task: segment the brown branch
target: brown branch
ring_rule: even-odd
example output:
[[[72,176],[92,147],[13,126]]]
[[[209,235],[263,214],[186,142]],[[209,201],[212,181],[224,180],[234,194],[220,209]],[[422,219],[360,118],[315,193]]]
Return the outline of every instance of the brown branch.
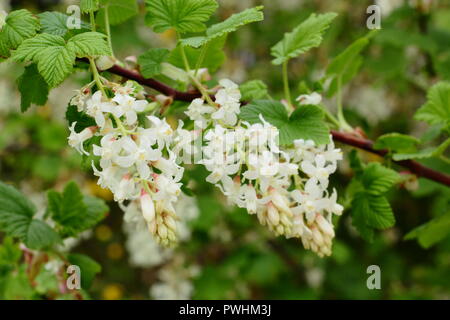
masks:
[[[136,81],[141,84],[147,86],[168,96],[170,96],[175,100],[190,102],[196,98],[202,97],[200,93],[196,91],[181,92],[174,89],[161,82],[154,79],[146,79],[136,71],[127,69],[116,65],[106,71]],[[417,176],[426,178],[450,187],[450,175],[434,170],[423,165],[416,161],[410,160],[406,160],[402,161],[395,161],[393,162],[408,169]],[[384,157],[389,152],[386,150],[375,150],[373,147],[373,142],[370,140],[364,139],[348,133],[332,130],[331,132],[333,139],[347,145],[362,149],[371,153],[379,155]]]

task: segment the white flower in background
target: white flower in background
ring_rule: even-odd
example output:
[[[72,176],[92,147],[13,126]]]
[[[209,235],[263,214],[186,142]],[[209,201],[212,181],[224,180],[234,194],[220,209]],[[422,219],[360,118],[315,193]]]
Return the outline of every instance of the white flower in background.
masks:
[[[402,6],[405,2],[404,0],[375,0],[375,4],[379,6],[381,9],[381,13],[383,16],[387,16],[391,14],[393,11]]]
[[[70,133],[70,134],[68,138],[68,142],[70,146],[74,148],[81,154],[89,155],[89,154],[84,148],[84,142],[89,139],[94,135],[95,128],[86,128],[79,133],[76,132],[75,129],[77,122],[73,122],[70,128],[69,127]]]
[[[6,19],[8,14],[6,11],[2,10],[0,10],[0,29],[1,31],[3,27],[6,23]]]
[[[364,86],[355,90],[351,90],[350,96],[348,100],[348,107],[354,110],[364,118],[372,126],[388,118],[395,110],[395,105],[389,97],[387,90],[384,88],[378,88],[371,86]]]
[[[322,100],[322,96],[318,93],[316,92],[312,92],[314,93],[301,95],[295,100],[298,101],[300,105],[318,105],[320,104]]]

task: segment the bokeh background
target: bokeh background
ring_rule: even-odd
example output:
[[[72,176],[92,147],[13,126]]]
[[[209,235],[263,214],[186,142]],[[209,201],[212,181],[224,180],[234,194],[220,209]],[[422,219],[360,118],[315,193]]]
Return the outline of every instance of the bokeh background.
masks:
[[[102,268],[88,294],[93,299],[408,299],[450,299],[450,237],[425,250],[415,241],[406,241],[402,238],[411,230],[450,209],[450,190],[435,183],[419,179],[419,187],[411,191],[398,187],[389,194],[397,221],[396,227],[377,234],[373,243],[364,242],[352,225],[348,211],[336,222],[337,233],[331,257],[322,259],[303,249],[299,241],[276,238],[243,210],[230,207],[215,187],[205,182],[206,172],[199,167],[188,168],[187,172],[195,197],[184,196],[179,205],[180,214],[185,217],[182,229],[182,242],[175,250],[163,250],[155,244],[145,229],[135,227],[113,201],[110,193],[99,188],[89,166],[67,146],[68,129],[64,117],[68,102],[74,91],[89,81],[88,73],[80,71],[51,92],[47,105],[20,113],[20,98],[15,80],[23,69],[17,65],[3,62],[0,66],[0,180],[13,183],[41,207],[45,207],[45,190],[61,187],[71,180],[77,181],[84,191],[107,200],[110,208],[109,216],[98,226],[67,245],[71,251],[89,255],[101,264]],[[382,29],[374,38],[364,54],[364,63],[358,76],[345,88],[344,101],[347,117],[352,124],[361,127],[371,139],[392,131],[419,136],[426,130],[425,126],[413,120],[412,115],[424,103],[427,89],[438,80],[450,80],[450,3],[444,0],[436,1],[381,0],[375,2],[382,7]],[[290,63],[291,82],[295,91],[301,91],[302,81],[312,86],[323,73],[329,61],[353,41],[368,33],[366,8],[374,1],[352,0],[219,0],[220,8],[214,20],[224,19],[233,13],[258,4],[264,4],[266,21],[248,26],[229,36],[226,47],[227,60],[217,74],[219,78],[227,77],[239,83],[253,79],[262,79],[267,83],[274,97],[282,97],[281,71],[270,63],[270,47],[280,40],[282,36],[313,12],[336,12],[340,15],[327,33],[323,46]],[[141,54],[150,47],[174,47],[175,34],[168,32],[157,35],[144,25],[142,15],[112,29],[114,49],[118,58]],[[0,1],[0,10],[27,8],[33,12],[62,11],[77,1],[64,0]],[[331,182],[339,191],[341,203],[345,203],[345,188],[352,175],[346,160]],[[369,290],[366,285],[368,265],[379,265],[382,273],[382,290]],[[450,172],[450,166],[433,159],[429,164],[445,172]],[[368,161],[381,161],[373,156],[362,154]],[[333,100],[325,100],[326,105],[333,109],[335,104]]]

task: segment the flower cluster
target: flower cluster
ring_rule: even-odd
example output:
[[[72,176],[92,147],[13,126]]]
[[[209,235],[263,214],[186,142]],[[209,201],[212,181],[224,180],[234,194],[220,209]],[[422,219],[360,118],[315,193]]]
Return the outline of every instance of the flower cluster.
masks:
[[[300,238],[305,248],[310,249],[320,256],[330,255],[334,231],[332,221],[332,214],[340,215],[344,208],[336,202],[337,194],[335,189],[331,195],[327,192],[329,176],[336,171],[337,161],[342,159],[341,150],[335,148],[332,142],[328,145],[316,146],[313,141],[295,140],[293,146],[280,148],[278,142],[278,129],[260,117],[261,123],[252,124],[238,121],[240,93],[238,87],[229,80],[223,80],[219,83],[222,87],[216,95],[215,106],[205,105],[205,101],[198,99],[193,101],[186,113],[200,128],[205,129],[204,144],[202,148],[203,158],[200,162],[210,173],[206,181],[216,184],[231,203],[246,209],[251,214],[256,214],[261,224],[265,225],[277,235]],[[315,101],[320,101],[319,97],[313,97]]]
[[[114,196],[115,200],[121,203],[127,200],[139,200],[143,216],[150,231],[154,236],[158,243],[168,246],[176,242],[176,222],[177,218],[173,204],[177,201],[181,191],[181,180],[183,173],[183,168],[176,163],[176,155],[172,152],[173,142],[176,134],[165,120],[152,115],[148,116],[142,121],[138,121],[138,114],[146,110],[149,104],[141,92],[139,86],[129,81],[126,85],[108,84],[112,97],[107,96],[105,90],[96,92],[91,95],[89,87],[83,89],[72,99],[71,104],[77,106],[79,112],[84,112],[95,120],[96,126],[85,128],[80,132],[76,132],[77,122],[73,122],[70,128],[69,144],[81,153],[89,154],[84,147],[87,140],[95,136],[99,138],[99,144],[94,144],[91,152],[99,158],[99,168],[93,163],[94,174],[99,177],[98,183],[101,187],[110,189]]]

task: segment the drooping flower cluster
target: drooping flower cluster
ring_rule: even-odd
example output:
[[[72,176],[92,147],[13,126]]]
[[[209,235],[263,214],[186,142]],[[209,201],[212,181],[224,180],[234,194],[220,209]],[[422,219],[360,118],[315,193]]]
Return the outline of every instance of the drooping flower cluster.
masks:
[[[111,190],[116,201],[120,203],[127,200],[139,200],[143,216],[150,231],[154,236],[158,243],[168,246],[176,242],[176,222],[177,218],[173,204],[177,201],[180,194],[181,180],[183,173],[183,168],[176,163],[176,157],[172,150],[175,133],[165,120],[151,115],[146,117],[145,122],[149,127],[143,127],[142,121],[138,121],[138,113],[145,111],[149,104],[140,91],[140,87],[131,81],[125,85],[109,84],[113,97],[108,97],[102,91],[98,91],[91,95],[89,87],[82,90],[73,98],[71,104],[77,106],[79,112],[84,112],[95,120],[96,126],[86,128],[80,132],[76,132],[77,123],[73,122],[70,128],[69,144],[81,153],[89,154],[84,147],[85,142],[95,135],[100,138],[99,144],[93,144],[92,153],[99,158],[99,168],[93,163],[94,174],[99,177],[98,184],[104,188]]]
[[[300,238],[305,248],[314,251],[320,256],[330,255],[334,233],[332,219],[333,214],[340,215],[344,208],[336,202],[337,194],[335,189],[331,195],[327,192],[329,176],[336,171],[337,161],[342,159],[341,150],[335,148],[332,142],[328,145],[316,146],[313,141],[295,140],[292,147],[280,148],[278,144],[279,130],[260,116],[261,123],[251,124],[239,121],[237,117],[240,111],[240,93],[238,87],[229,80],[223,80],[219,83],[222,87],[216,95],[215,106],[206,105],[202,99],[194,100],[186,113],[200,128],[205,129],[202,151],[204,156],[200,162],[210,173],[206,181],[217,185],[230,202],[242,208],[246,208],[249,214],[256,214],[261,224],[265,225],[277,235]]]

